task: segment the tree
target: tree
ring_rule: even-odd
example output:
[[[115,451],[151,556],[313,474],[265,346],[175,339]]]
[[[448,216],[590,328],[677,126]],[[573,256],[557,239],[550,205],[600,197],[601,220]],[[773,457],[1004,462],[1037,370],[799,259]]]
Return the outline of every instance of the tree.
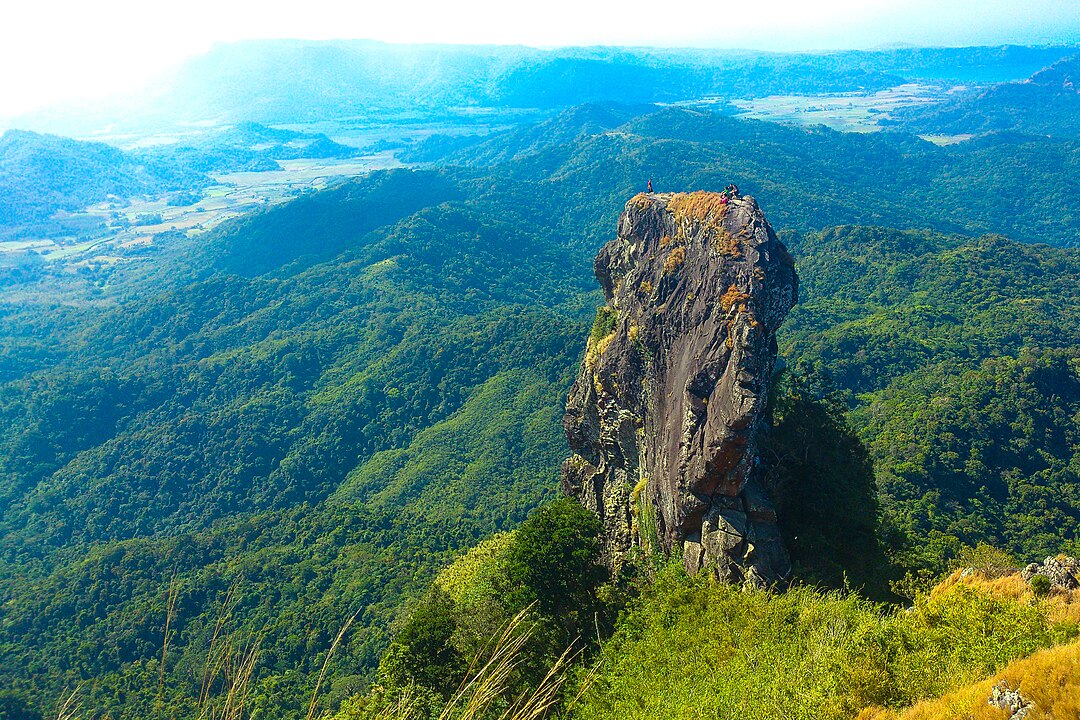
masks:
[[[456,624],[453,600],[435,583],[412,612],[398,636],[384,656],[380,665],[379,674],[386,683],[395,687],[417,684],[436,691],[446,700],[454,692],[465,673],[465,664],[452,642]]]
[[[596,591],[607,580],[607,572],[600,560],[602,526],[595,514],[569,498],[561,498],[535,512],[519,529],[509,559],[508,577],[514,596],[512,605],[523,606],[535,601],[540,612],[554,620],[571,640],[593,622],[593,613],[597,611]]]

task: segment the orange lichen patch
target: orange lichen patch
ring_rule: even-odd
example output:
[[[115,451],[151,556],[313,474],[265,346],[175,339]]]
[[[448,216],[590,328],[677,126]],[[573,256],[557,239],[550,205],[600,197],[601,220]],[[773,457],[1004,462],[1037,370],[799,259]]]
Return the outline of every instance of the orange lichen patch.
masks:
[[[670,235],[665,235],[660,238],[659,245],[661,248],[665,248],[673,242],[673,240]]]
[[[1034,705],[1026,716],[1026,720],[1080,717],[1080,642],[1044,650],[1010,664],[1001,672],[987,679],[932,700],[927,700],[899,713],[879,707],[863,709],[857,720],[1002,720],[1010,716],[1010,712],[991,706],[988,702],[995,685],[1004,681],[1010,689],[1016,690]]]
[[[673,195],[667,202],[667,208],[673,215],[677,221],[690,220],[708,224],[718,223],[727,211],[728,205],[719,193],[703,191],[697,191],[689,193],[681,193]]]
[[[648,280],[643,280],[639,286],[642,293],[647,294],[651,294],[653,290],[653,284]]]
[[[739,290],[737,286],[732,284],[721,298],[721,306],[724,311],[728,312],[733,308],[739,305],[743,305],[750,299],[750,295]]]
[[[738,258],[742,257],[742,253],[739,240],[734,236],[725,228],[719,227],[715,233],[717,250],[722,255],[733,258]]]
[[[1055,623],[1080,623],[1080,590],[1070,590],[1056,589],[1044,598],[1036,598],[1028,583],[1016,572],[998,578],[989,578],[977,571],[962,578],[963,570],[957,570],[945,579],[931,591],[930,596],[934,598],[961,584],[997,597],[1029,603],[1039,602],[1043,603],[1049,620]]]
[[[664,262],[663,270],[665,274],[673,271],[685,261],[686,251],[685,247],[679,246],[673,249]]]
[[[629,203],[636,209],[643,210],[653,205],[655,201],[648,193],[639,193],[630,199]]]
[[[751,327],[756,329],[762,326],[748,309],[748,302],[750,295],[741,291],[736,285],[732,284],[721,298],[721,309],[730,314],[726,322],[727,336],[725,342],[730,349],[734,344],[733,334],[735,322],[739,316],[745,314]]]

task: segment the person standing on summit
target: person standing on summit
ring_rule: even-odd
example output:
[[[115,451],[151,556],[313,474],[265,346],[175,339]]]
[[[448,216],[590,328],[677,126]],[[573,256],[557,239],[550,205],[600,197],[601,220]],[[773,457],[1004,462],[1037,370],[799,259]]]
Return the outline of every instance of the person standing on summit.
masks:
[[[651,194],[653,191],[652,183],[650,178],[647,183],[647,193]]]

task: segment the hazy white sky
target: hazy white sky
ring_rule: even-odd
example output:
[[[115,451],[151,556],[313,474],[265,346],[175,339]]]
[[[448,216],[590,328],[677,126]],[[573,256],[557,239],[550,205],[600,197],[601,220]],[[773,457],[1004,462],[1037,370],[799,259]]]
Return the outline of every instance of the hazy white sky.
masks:
[[[206,51],[214,42],[259,38],[366,38],[395,42],[495,43],[543,46],[598,44],[719,47],[785,50],[870,47],[897,42],[930,45],[1080,43],[1080,0],[666,0],[612,2],[594,0],[200,0],[6,0],[0,14],[0,117],[62,100],[102,95],[136,88],[157,73],[188,56]]]

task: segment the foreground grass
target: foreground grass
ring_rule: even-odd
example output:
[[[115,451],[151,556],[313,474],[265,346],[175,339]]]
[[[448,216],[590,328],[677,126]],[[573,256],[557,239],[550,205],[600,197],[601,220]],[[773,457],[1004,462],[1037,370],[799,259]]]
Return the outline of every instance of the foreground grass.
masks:
[[[573,716],[582,720],[609,718],[727,718],[849,720],[868,707],[900,709],[983,680],[1015,660],[1077,638],[1077,623],[1047,602],[995,593],[986,583],[961,582],[955,576],[908,609],[890,610],[852,595],[798,588],[781,595],[722,586],[684,576],[675,569],[665,571],[628,612],[614,638],[605,646],[603,666]]]

